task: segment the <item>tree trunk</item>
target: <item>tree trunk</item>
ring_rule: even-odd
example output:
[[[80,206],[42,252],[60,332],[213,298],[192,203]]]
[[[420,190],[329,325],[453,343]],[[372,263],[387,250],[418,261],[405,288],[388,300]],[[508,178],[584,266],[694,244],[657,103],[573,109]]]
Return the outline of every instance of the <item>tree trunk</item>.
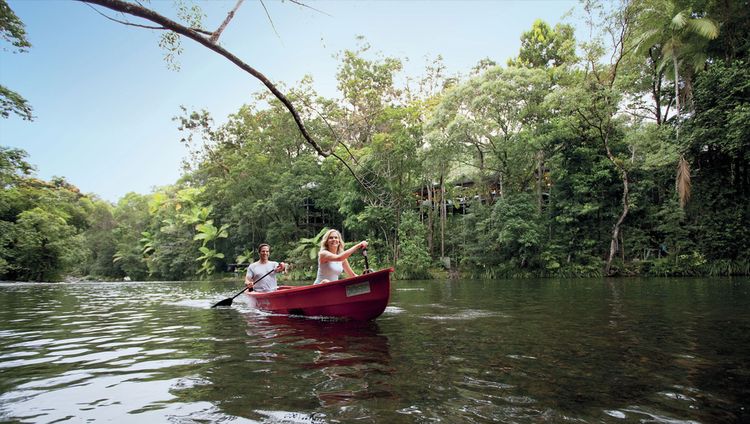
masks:
[[[605,142],[605,148],[609,159],[619,171],[623,182],[623,191],[622,198],[623,210],[613,227],[612,231],[609,255],[604,270],[604,274],[608,276],[611,275],[611,265],[613,260],[619,249],[620,228],[628,213],[629,209],[629,180],[627,171],[617,162],[610,149],[608,143]]]
[[[400,254],[400,248],[399,250],[400,242],[399,243],[400,238],[399,231],[401,210],[400,203],[397,203],[395,211],[395,224],[396,230],[394,238],[394,244],[393,248],[394,256],[394,260],[393,262],[395,268],[397,265]]]
[[[658,62],[654,55],[654,51],[657,47],[652,47],[649,51],[649,55],[652,64],[653,80],[651,88],[652,95],[654,102],[654,113],[656,124],[660,126],[666,121],[669,109],[667,104],[667,109],[663,114],[662,109],[662,104],[661,91],[664,72],[659,69]]]
[[[543,182],[543,171],[544,155],[542,151],[538,151],[536,155],[537,163],[537,179],[536,183],[537,199],[537,211],[540,215],[542,213],[543,201],[543,190],[542,186]]]
[[[447,211],[445,195],[446,193],[444,179],[444,175],[440,175],[440,219],[441,253],[441,258],[445,257],[445,226],[447,218]]]
[[[498,197],[502,199],[504,198],[504,174],[501,172],[499,176],[499,190]],[[489,202],[489,198],[487,203],[492,203],[490,202]]]
[[[431,259],[434,257],[434,215],[435,207],[432,184],[431,179],[427,184],[427,192],[429,207],[427,214],[428,214],[428,226],[427,224],[428,232],[428,248]]]
[[[680,121],[681,115],[681,107],[679,87],[679,66],[676,55],[673,55],[673,64],[675,76],[675,82],[674,80],[675,88],[675,101],[677,117],[676,130],[676,137],[679,142]]]
[[[393,259],[394,259],[390,253],[392,253],[392,249],[391,251],[390,246],[388,231],[387,229],[381,226],[380,229],[383,235],[385,245],[388,249],[385,251],[389,253],[390,258],[387,258],[388,261],[392,263]]]

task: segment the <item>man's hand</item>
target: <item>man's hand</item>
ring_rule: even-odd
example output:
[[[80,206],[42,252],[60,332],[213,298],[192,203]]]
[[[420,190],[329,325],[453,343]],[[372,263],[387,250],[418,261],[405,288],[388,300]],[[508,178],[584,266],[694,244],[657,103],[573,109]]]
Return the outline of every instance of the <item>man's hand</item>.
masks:
[[[252,291],[253,287],[253,283],[254,284],[252,280],[246,276],[245,281],[246,288],[250,291]]]
[[[275,270],[277,272],[286,272],[288,268],[288,264],[285,263],[281,261]]]

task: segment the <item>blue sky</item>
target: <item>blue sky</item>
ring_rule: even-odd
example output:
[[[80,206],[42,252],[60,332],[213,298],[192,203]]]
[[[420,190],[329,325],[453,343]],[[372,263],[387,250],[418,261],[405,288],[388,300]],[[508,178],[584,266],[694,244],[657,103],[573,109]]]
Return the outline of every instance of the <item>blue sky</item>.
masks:
[[[173,117],[179,115],[181,104],[190,109],[207,109],[219,124],[251,99],[252,93],[265,89],[260,83],[216,54],[189,40],[183,40],[184,53],[179,57],[181,71],[168,70],[158,44],[160,31],[129,27],[108,20],[81,2],[58,0],[8,0],[9,5],[24,22],[32,49],[20,55],[0,50],[0,83],[24,96],[34,108],[35,121],[28,122],[14,116],[0,120],[0,145],[25,149],[40,178],[62,176],[82,190],[114,202],[128,192],[149,193],[154,187],[174,183],[181,174],[181,161],[187,153]],[[393,0],[367,1],[347,0],[307,2],[325,15],[286,1],[270,0],[265,1],[278,35],[271,26],[259,1],[246,0],[219,41],[222,45],[275,82],[291,86],[308,74],[313,77],[315,89],[324,96],[336,97],[337,52],[358,47],[356,36],[362,35],[376,52],[406,60],[402,76],[420,77],[426,62],[442,54],[448,74],[466,74],[481,59],[488,57],[502,64],[518,52],[521,32],[528,30],[538,17],[553,25],[561,21],[564,14],[578,5],[575,0],[526,0],[442,1]],[[204,27],[215,29],[234,5],[236,0],[198,2],[207,14]],[[152,0],[148,5],[163,14],[174,17],[172,0]],[[114,12],[98,8],[112,17],[118,17]]]

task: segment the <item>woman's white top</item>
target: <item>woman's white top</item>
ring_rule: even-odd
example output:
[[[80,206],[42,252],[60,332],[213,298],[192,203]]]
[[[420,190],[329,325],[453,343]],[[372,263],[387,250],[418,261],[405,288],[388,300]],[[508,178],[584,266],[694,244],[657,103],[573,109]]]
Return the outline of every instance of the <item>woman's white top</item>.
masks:
[[[343,272],[343,261],[331,261],[323,263],[320,262],[320,255],[318,261],[318,269],[316,279],[314,284],[318,284],[322,282],[322,280],[326,279],[330,281],[335,281],[339,279],[339,275]]]

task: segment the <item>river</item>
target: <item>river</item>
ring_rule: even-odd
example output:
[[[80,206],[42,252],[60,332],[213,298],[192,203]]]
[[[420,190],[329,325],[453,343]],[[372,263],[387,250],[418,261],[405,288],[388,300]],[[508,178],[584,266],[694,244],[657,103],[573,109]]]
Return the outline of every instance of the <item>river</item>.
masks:
[[[262,314],[248,307],[240,295],[231,308],[211,309],[213,303],[236,293],[241,284],[206,282],[0,283],[0,422],[38,423],[69,422],[205,423],[489,423],[493,422],[650,423],[750,423],[750,278],[606,279],[459,281],[394,281],[389,308],[375,321],[362,323],[327,321]]]

